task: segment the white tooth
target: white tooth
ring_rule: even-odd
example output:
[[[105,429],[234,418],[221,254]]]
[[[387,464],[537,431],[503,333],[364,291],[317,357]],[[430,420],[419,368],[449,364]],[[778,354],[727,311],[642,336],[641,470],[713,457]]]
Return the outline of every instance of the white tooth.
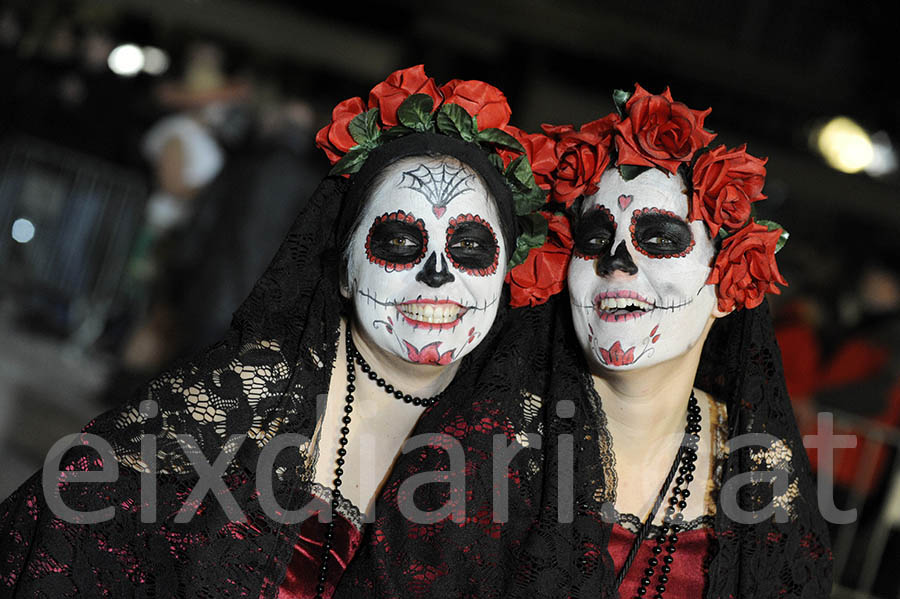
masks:
[[[434,314],[434,308],[430,305],[425,305],[423,312],[424,317],[427,322],[432,322],[432,318]]]
[[[625,298],[617,298],[616,302],[617,304],[617,308],[622,309],[628,306],[630,302],[629,303],[629,299]]]

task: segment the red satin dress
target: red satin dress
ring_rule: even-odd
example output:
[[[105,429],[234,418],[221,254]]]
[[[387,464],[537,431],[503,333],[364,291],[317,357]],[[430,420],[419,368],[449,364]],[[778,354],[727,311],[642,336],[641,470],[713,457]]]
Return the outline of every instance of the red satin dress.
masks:
[[[698,599],[704,597],[708,570],[708,556],[714,533],[712,526],[703,526],[679,532],[671,570],[664,594],[665,599]],[[637,590],[648,566],[648,559],[653,556],[652,549],[656,544],[655,539],[648,539],[642,543],[634,560],[619,589],[620,599],[630,599],[637,596]],[[616,573],[620,570],[634,542],[635,533],[616,522],[613,526],[608,548],[615,565]],[[644,598],[656,595],[655,587],[659,584],[657,580],[660,570],[658,565]]]
[[[322,549],[329,524],[320,522],[318,517],[315,515],[306,519],[301,526],[301,536],[295,546],[293,555],[284,580],[279,588],[278,599],[314,599],[316,595],[322,560]],[[362,525],[360,511],[345,499],[343,504],[334,511],[335,528],[330,553],[328,576],[323,597],[328,598],[332,596],[336,587],[360,545],[362,537]],[[317,485],[312,492],[323,501],[330,504],[331,498],[330,490]]]

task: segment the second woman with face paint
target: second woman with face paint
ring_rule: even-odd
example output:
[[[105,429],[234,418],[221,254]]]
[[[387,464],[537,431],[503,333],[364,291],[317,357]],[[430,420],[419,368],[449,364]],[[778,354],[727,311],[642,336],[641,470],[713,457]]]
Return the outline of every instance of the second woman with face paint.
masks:
[[[540,575],[564,581],[562,595],[572,597],[604,596],[672,598],[719,597],[826,597],[830,591],[830,550],[805,452],[794,421],[764,295],[784,284],[773,257],[786,236],[777,224],[751,217],[751,203],[763,200],[764,162],[740,148],[709,147],[715,135],[703,128],[708,111],[691,110],[666,92],[655,96],[637,85],[634,93],[615,92],[617,112],[581,127],[545,125],[545,133],[527,136],[526,143],[537,177],[551,183],[550,197],[567,205],[573,217],[573,257],[568,270],[569,303],[578,352],[558,361],[552,400],[557,406],[579,396],[571,428],[584,434],[571,440],[575,457],[572,480],[576,509],[571,525],[541,521],[520,555],[519,576],[528,580]],[[548,556],[565,554],[571,561]]]

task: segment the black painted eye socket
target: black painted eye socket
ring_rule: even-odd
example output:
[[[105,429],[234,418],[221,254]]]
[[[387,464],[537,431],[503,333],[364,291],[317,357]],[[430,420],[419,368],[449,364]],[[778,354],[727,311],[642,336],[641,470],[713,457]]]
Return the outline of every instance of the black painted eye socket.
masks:
[[[653,256],[664,256],[683,255],[692,247],[693,238],[690,228],[684,221],[676,217],[659,213],[645,213],[638,216],[633,223],[632,233],[634,245],[647,254]]]
[[[392,264],[410,264],[422,259],[425,253],[425,238],[421,229],[417,224],[395,220],[386,220],[388,221],[377,222],[371,227],[368,243],[368,250],[374,258]]]
[[[499,249],[497,240],[493,232],[486,225],[473,221],[457,223],[448,237],[447,246],[447,251],[453,263],[462,268],[469,269],[488,269],[494,266]]]
[[[609,251],[609,247],[615,237],[616,225],[608,211],[604,209],[594,209],[583,215],[576,226],[573,238],[576,251],[584,256],[600,256]]]

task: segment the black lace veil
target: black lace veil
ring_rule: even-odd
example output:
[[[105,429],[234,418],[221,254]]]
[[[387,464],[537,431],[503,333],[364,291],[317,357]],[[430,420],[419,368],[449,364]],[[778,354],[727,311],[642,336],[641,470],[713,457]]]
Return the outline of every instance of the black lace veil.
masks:
[[[338,596],[545,597],[617,597],[614,566],[607,548],[612,527],[603,519],[603,504],[611,500],[616,478],[600,399],[587,390],[587,367],[576,347],[565,298],[557,303],[524,312],[504,333],[479,384],[492,392],[481,396],[491,404],[446,405],[421,420],[418,430],[459,430],[467,451],[467,520],[462,524],[440,523],[424,526],[407,523],[394,508],[400,479],[422,471],[449,468],[440,452],[402,456],[383,492],[378,519],[368,530],[367,542],[347,572]],[[724,463],[724,480],[738,481],[737,506],[747,513],[771,508],[742,523],[731,518],[722,504],[727,493],[719,493],[706,598],[828,597],[831,585],[831,556],[827,530],[817,507],[816,492],[788,398],[767,303],[755,309],[738,311],[716,322],[705,344],[696,383],[727,406],[730,442],[748,441],[748,446],[732,449]],[[505,523],[491,523],[486,516],[497,493],[488,455],[497,432],[509,439],[525,440],[524,431],[542,434],[542,448],[524,448],[510,464],[508,480],[511,518]],[[435,485],[419,497],[425,505],[440,506],[449,498],[448,485]],[[557,458],[568,443],[574,448],[573,468]],[[530,364],[536,376],[518,378],[522,364]],[[773,471],[782,476],[775,485],[767,475]]]
[[[65,478],[57,488],[64,505],[83,513],[113,506],[113,518],[97,525],[66,521],[50,509],[39,472],[0,506],[0,595],[19,597],[275,597],[299,534],[299,523],[278,524],[267,512],[266,495],[273,497],[282,513],[307,506],[314,462],[309,444],[317,418],[318,398],[327,392],[344,304],[339,289],[341,239],[355,217],[356,179],[325,178],[301,212],[272,263],[238,312],[224,340],[196,357],[171,367],[121,406],[91,422],[83,432],[106,440],[115,457],[98,453],[83,435],[60,461],[60,469],[75,472],[109,468],[116,481],[87,483]],[[614,472],[604,460],[603,413],[583,384],[586,368],[574,342],[566,297],[533,309],[501,310],[490,334],[464,361],[442,401],[424,412],[412,435],[432,436],[435,442],[401,454],[382,491],[364,542],[337,589],[337,597],[615,597],[613,564],[607,549],[610,527],[598,515]],[[789,473],[788,491],[774,496],[789,516],[787,523],[736,524],[719,512],[708,597],[825,597],[831,563],[827,535],[817,509],[808,464],[791,413],[769,315],[765,306],[731,315],[715,325],[704,350],[697,384],[727,404],[731,435],[764,432],[778,443],[733,451],[726,464],[727,477],[780,467]],[[454,438],[465,452],[464,506],[452,506],[461,479],[451,478],[416,488],[413,499],[418,510],[463,507],[463,519],[418,523],[406,519],[398,508],[405,480],[418,473],[452,470],[448,454],[441,446]],[[385,151],[384,162],[430,148],[468,160],[466,150],[410,135],[411,140]],[[223,454],[222,486],[193,499],[198,463],[211,468]],[[746,510],[767,505],[774,497],[770,484],[743,487],[740,498]],[[145,518],[151,503],[141,488],[156,473],[155,517]],[[494,469],[495,448],[518,448],[501,470]],[[266,454],[286,434],[294,435],[295,444]],[[497,500],[509,506],[503,522],[493,518]],[[230,496],[241,514],[237,519],[221,507]],[[177,517],[186,504],[197,514],[185,523]],[[271,493],[262,492],[259,473],[271,477]],[[571,447],[572,462],[558,459]],[[473,164],[490,184],[492,177]]]

